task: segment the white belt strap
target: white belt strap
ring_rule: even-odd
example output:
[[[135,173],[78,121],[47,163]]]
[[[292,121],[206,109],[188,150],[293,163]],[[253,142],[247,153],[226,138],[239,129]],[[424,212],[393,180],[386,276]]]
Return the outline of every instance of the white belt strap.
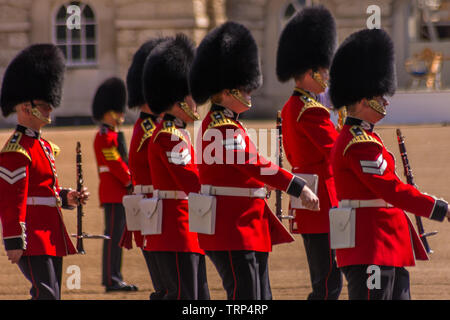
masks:
[[[99,166],[98,170],[100,174],[101,173],[108,172],[110,171],[108,166]]]
[[[339,208],[354,208],[373,207],[384,207],[388,208],[393,206],[382,199],[361,200],[348,200],[347,199],[339,201]]]
[[[154,190],[154,197],[157,197],[161,199],[171,199],[182,200],[186,200],[188,199],[188,195],[183,191],[175,190]]]
[[[27,205],[42,205],[52,207],[56,207],[57,205],[57,199],[54,197],[28,197],[27,200]]]
[[[250,188],[230,187],[226,187],[207,185],[201,185],[201,193],[210,195],[233,196],[245,197],[258,198],[265,198],[267,195],[267,188]]]
[[[153,193],[154,191],[153,185],[138,185],[134,186],[134,193],[137,194],[142,194]]]

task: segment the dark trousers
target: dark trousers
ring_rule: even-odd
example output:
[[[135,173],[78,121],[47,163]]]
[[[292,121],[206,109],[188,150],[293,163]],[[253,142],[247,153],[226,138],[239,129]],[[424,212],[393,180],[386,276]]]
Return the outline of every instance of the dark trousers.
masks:
[[[19,268],[32,285],[30,292],[33,300],[61,300],[61,294],[62,264],[62,257],[58,257],[43,255],[39,256],[22,256],[18,263]]]
[[[157,262],[158,268],[161,273],[162,285],[166,290],[163,300],[209,300],[210,296],[207,281],[205,256],[197,253],[187,252],[153,252]]]
[[[410,283],[409,272],[403,267],[396,267],[369,265],[353,265],[342,267],[341,269],[347,279],[348,285],[349,300],[410,300]],[[376,267],[380,272],[374,272]],[[375,277],[379,277],[378,282]]]
[[[102,285],[109,287],[114,285],[123,281],[123,278],[121,273],[122,255],[122,249],[119,245],[120,240],[124,230],[125,224],[125,213],[123,205],[120,203],[104,203],[105,227],[104,235],[109,235],[110,239],[105,239],[103,245],[102,276]]]
[[[162,276],[158,266],[157,259],[155,252],[148,251],[142,250],[143,255],[145,259],[150,275],[150,276],[155,292],[150,294],[150,300],[161,300],[165,295],[167,290],[164,288]]]
[[[305,249],[309,268],[312,291],[308,296],[308,300],[336,300],[338,299],[342,289],[342,281],[343,281],[341,272],[337,267],[334,250],[330,249],[329,234],[327,233],[320,234],[302,234]]]
[[[226,291],[228,300],[271,300],[272,296],[269,279],[268,256],[267,252],[246,251],[243,250],[239,251],[207,251],[206,253],[215,266],[222,280],[223,286]]]

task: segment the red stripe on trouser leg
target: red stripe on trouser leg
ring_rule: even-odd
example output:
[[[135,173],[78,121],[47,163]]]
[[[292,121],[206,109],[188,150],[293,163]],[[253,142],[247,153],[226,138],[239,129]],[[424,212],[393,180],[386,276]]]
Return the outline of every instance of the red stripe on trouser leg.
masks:
[[[39,296],[39,289],[36,284],[34,279],[32,267],[31,266],[30,257],[28,256],[27,258],[29,270],[30,272],[32,283],[32,285],[35,289],[36,287],[36,296],[32,298],[34,299],[37,299]]]
[[[229,256],[230,264],[233,276],[234,282],[233,296],[233,300],[237,300],[236,299],[237,282],[236,277],[233,265],[232,254],[231,256],[231,251],[227,251],[229,252]]]

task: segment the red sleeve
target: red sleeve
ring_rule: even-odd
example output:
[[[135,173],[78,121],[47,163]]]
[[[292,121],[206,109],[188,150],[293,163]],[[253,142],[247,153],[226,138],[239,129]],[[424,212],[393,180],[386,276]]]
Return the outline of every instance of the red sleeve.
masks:
[[[245,131],[239,128],[223,126],[221,130],[234,129],[234,134],[233,139],[226,134],[222,142],[224,150],[225,159],[224,163],[229,163],[229,159],[233,160],[232,165],[248,176],[274,188],[281,190],[298,197],[300,195],[304,185],[304,181],[295,176],[291,173],[281,168],[276,164],[266,159],[259,154],[255,146]]]
[[[110,173],[115,177],[125,186],[131,185],[131,175],[128,166],[122,158],[118,150],[118,145],[117,141],[112,134],[105,134],[99,136],[99,145],[101,156],[104,160],[109,169]]]
[[[310,108],[303,113],[297,123],[298,130],[302,130],[309,139],[316,147],[316,148],[328,158],[329,158],[331,150],[338,136],[338,132],[336,130],[334,125],[330,119],[328,111],[324,109],[320,108]]]
[[[0,195],[0,215],[3,232],[3,238],[6,250],[21,249],[25,249],[26,245],[25,238],[25,230],[26,204],[28,188],[29,166],[30,160],[20,153],[14,152],[0,153]]]
[[[187,194],[191,192],[199,192],[200,186],[198,171],[195,162],[195,156],[191,147],[185,141],[180,139],[174,141],[171,139],[172,135],[165,133],[159,135],[158,139],[156,143],[158,145],[160,152],[160,156],[169,173],[171,178],[175,181],[179,188]]]
[[[441,213],[436,211],[441,211],[436,204],[439,200],[420,192],[416,188],[401,181],[396,174],[394,165],[388,165],[393,162],[385,160],[382,152],[383,148],[379,145],[372,143],[361,143],[363,144],[355,145],[348,149],[345,157],[350,163],[350,167],[360,180],[375,194],[382,199],[396,207],[419,216],[421,216],[442,221],[444,217]]]

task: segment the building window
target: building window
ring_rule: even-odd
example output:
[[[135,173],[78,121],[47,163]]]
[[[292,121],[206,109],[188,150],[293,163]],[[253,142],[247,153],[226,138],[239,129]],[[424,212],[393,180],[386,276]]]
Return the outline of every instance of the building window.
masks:
[[[291,1],[287,1],[286,5],[282,7],[282,10],[280,14],[281,26],[280,30],[282,30],[291,17],[298,11],[300,11],[303,7],[312,5],[313,4],[313,0],[289,0]]]
[[[424,41],[429,41],[450,40],[450,0],[419,0],[412,5],[410,13],[409,35],[412,40]]]
[[[56,13],[54,21],[54,41],[58,47],[62,50],[65,56],[67,66],[91,66],[97,64],[97,26],[94,12],[90,6],[79,1],[72,1],[61,6]],[[67,7],[71,5],[75,5],[79,6],[81,15],[80,24],[80,29],[69,29],[66,24],[69,16],[67,13]]]

